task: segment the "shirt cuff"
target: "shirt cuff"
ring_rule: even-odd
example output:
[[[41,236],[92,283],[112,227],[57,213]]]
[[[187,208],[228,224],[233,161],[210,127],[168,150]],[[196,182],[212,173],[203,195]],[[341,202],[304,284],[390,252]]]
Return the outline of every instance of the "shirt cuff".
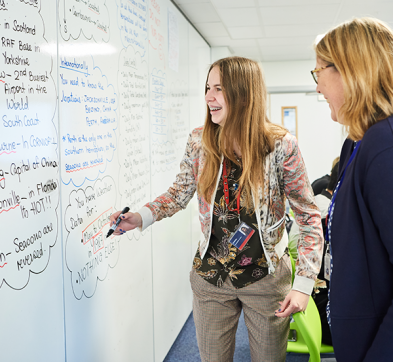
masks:
[[[295,275],[294,281],[293,285],[292,290],[296,290],[305,294],[310,295],[311,295],[315,282],[314,280],[306,277]]]
[[[153,217],[152,213],[148,207],[143,207],[137,211],[141,216],[142,220],[142,227],[138,228],[141,232],[143,231],[153,223]]]

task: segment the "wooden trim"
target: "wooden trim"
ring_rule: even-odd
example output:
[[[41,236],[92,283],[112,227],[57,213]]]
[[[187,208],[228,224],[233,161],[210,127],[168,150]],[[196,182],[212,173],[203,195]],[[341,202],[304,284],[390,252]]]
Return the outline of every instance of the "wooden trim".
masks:
[[[298,139],[298,121],[297,106],[289,106],[285,107],[281,107],[282,109],[282,124],[286,129],[287,127],[288,131]],[[285,123],[284,114],[284,113],[286,109],[291,109],[295,111],[295,129],[293,129],[293,125]],[[294,131],[295,133],[295,134],[293,133]]]

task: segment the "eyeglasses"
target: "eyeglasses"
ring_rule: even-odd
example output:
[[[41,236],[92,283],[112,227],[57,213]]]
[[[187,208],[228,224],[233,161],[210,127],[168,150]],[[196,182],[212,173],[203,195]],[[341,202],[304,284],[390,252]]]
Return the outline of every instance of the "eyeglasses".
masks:
[[[318,77],[317,72],[318,72],[329,67],[335,66],[333,65],[335,64],[331,64],[317,69],[312,70],[311,73],[313,78],[316,83],[317,85],[318,83]]]

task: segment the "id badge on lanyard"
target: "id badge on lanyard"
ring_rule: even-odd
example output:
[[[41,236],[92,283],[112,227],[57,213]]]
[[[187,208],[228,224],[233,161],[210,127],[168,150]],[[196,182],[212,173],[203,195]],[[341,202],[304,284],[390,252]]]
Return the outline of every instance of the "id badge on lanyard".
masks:
[[[255,230],[249,226],[244,222],[242,222],[234,233],[233,232],[229,241],[231,244],[241,251],[255,232]]]
[[[245,222],[241,222],[240,217],[240,201],[241,189],[238,190],[237,201],[237,208],[232,210],[229,206],[229,190],[228,185],[226,163],[224,159],[223,168],[223,179],[225,200],[228,210],[237,212],[239,221],[239,224],[236,229],[231,235],[229,242],[239,250],[241,251],[253,235],[255,231],[252,227],[248,226]]]
[[[324,258],[324,278],[329,281],[330,281],[331,269],[331,261],[330,248],[328,243],[327,245],[327,249]]]

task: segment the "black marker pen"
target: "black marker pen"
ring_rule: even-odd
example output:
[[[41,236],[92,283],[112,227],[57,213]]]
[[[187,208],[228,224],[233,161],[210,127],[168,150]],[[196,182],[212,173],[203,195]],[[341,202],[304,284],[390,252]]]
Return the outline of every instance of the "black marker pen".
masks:
[[[120,223],[121,221],[121,216],[126,213],[130,210],[129,207],[125,207],[122,211],[118,218],[117,218],[116,222],[109,230],[106,237],[107,238],[114,232]]]

